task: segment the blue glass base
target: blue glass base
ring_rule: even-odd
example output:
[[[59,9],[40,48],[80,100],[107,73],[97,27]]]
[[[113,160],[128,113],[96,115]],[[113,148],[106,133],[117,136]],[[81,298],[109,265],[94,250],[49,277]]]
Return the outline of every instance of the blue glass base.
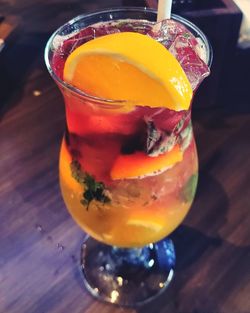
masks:
[[[170,239],[165,239],[157,243],[146,246],[142,248],[134,248],[130,249],[113,247],[100,243],[89,237],[83,244],[81,252],[81,265],[84,278],[84,282],[86,287],[92,295],[100,300],[125,306],[133,306],[141,304],[151,300],[161,293],[169,284],[173,278],[175,261],[175,253],[173,244]]]

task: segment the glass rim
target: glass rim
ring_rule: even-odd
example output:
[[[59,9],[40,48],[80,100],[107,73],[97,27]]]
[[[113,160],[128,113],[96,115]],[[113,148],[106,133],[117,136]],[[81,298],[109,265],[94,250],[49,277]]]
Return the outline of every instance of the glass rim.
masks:
[[[51,66],[49,59],[49,52],[53,41],[56,36],[68,25],[72,25],[82,19],[101,14],[118,12],[125,11],[136,11],[147,12],[157,14],[157,10],[151,8],[145,7],[116,7],[118,8],[107,9],[92,11],[91,13],[78,15],[65,23],[54,31],[48,40],[45,47],[44,54],[44,58],[47,69],[49,73],[54,80],[60,87],[64,88],[72,93],[77,96],[88,100],[94,102],[98,103],[113,104],[118,104],[123,105],[127,103],[127,100],[119,100],[107,99],[98,97],[88,94],[68,83],[56,75]],[[197,32],[204,43],[206,47],[206,51],[208,51],[207,62],[208,67],[211,68],[213,57],[213,53],[211,45],[205,34],[195,24],[191,22],[187,19],[180,16],[176,14],[171,14],[171,18],[180,22]]]

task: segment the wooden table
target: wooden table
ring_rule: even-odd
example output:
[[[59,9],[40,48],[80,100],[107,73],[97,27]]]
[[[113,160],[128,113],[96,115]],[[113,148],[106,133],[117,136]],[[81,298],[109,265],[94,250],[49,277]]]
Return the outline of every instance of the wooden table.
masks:
[[[1,71],[1,104],[2,108],[0,130],[0,293],[0,313],[7,313],[111,313],[125,312],[152,313],[250,313],[250,220],[249,207],[250,185],[250,147],[249,143],[250,123],[249,107],[244,113],[237,111],[238,104],[233,111],[215,109],[196,111],[193,117],[200,161],[200,179],[196,198],[191,211],[182,226],[177,229],[172,236],[176,244],[177,262],[175,279],[168,290],[158,298],[145,306],[134,309],[127,309],[101,303],[93,299],[85,290],[82,283],[79,268],[79,250],[84,234],[72,220],[66,210],[60,194],[57,168],[59,147],[64,127],[64,113],[63,100],[56,86],[47,72],[43,60],[43,48],[51,32],[68,19],[89,9],[116,4],[120,1],[57,1],[5,0],[1,5],[4,14],[18,15],[22,21],[16,40],[0,55]]]

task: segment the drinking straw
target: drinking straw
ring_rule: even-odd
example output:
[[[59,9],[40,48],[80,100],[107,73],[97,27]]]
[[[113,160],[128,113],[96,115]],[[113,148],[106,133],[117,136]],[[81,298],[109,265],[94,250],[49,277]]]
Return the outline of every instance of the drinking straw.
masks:
[[[158,0],[158,7],[157,22],[159,22],[165,19],[170,19],[171,13],[172,4],[172,0]]]

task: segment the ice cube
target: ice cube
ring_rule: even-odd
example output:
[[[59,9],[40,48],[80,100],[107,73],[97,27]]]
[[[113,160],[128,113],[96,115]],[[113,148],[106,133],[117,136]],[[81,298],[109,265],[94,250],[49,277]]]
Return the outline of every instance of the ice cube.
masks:
[[[205,62],[201,59],[197,52],[199,51],[197,47],[198,47],[198,42],[193,37],[188,35],[184,33],[185,34],[178,35],[173,42],[169,48],[169,50],[176,58],[179,62],[186,74],[191,84],[193,90],[195,90],[204,79],[204,78],[208,76],[210,72],[209,68]]]
[[[150,108],[152,113],[147,115],[147,120],[152,120],[157,129],[166,131],[170,133],[174,130],[181,120],[185,120],[184,119],[186,115],[186,111],[178,111],[171,110],[164,108],[160,110]]]
[[[201,38],[196,38],[197,42],[197,45],[195,46],[195,50],[201,59],[206,63],[208,62],[207,57],[208,57],[207,54],[204,44],[204,43]]]
[[[87,27],[78,33],[75,32],[68,35],[56,35],[53,41],[53,48],[55,51],[52,63],[55,74],[59,76],[62,79],[64,65],[67,58],[75,49],[84,43],[94,38],[95,38],[95,31],[96,30],[91,27]]]
[[[94,34],[94,38],[95,38],[106,35],[115,33],[119,33],[120,31],[120,29],[111,23],[104,24],[102,23],[98,23],[91,27]]]
[[[178,35],[187,32],[186,28],[181,24],[180,23],[173,20],[167,19],[153,25],[151,29],[148,33],[148,35],[164,45],[168,49]]]
[[[176,58],[179,62],[183,68],[192,86],[193,90],[195,90],[203,80],[203,79],[209,75],[210,71],[208,66],[206,65],[207,57],[203,42],[198,38],[197,38],[190,32],[180,23],[176,21],[167,19],[153,25],[151,29],[147,34],[164,45]]]
[[[151,156],[157,156],[170,150],[171,150],[178,140],[180,132],[190,123],[190,111],[185,111],[177,112],[169,110],[165,110],[168,114],[166,115],[163,111],[161,120],[156,116],[151,120],[146,120],[147,126],[147,139],[145,148],[147,154]]]
[[[79,32],[78,33],[64,36],[60,37],[64,40],[61,40],[61,51],[64,55],[68,55],[78,47],[84,43],[85,43],[95,38],[102,36],[106,34],[110,34],[115,32],[119,32],[119,30],[115,29],[112,27],[100,24],[96,24],[96,26],[90,26],[85,28]]]
[[[121,32],[134,32],[144,34],[146,34],[151,30],[153,23],[152,24],[147,21],[143,20],[136,22],[138,21],[132,20],[126,20],[118,23],[117,25],[117,22],[115,26],[117,29],[118,27]]]
[[[53,44],[53,48],[56,52],[59,55],[66,58],[67,56],[79,46],[84,43],[94,38],[94,33],[93,29],[91,33],[90,29],[88,32],[84,33],[81,32],[77,34],[69,36],[69,35],[64,36],[56,35]]]

